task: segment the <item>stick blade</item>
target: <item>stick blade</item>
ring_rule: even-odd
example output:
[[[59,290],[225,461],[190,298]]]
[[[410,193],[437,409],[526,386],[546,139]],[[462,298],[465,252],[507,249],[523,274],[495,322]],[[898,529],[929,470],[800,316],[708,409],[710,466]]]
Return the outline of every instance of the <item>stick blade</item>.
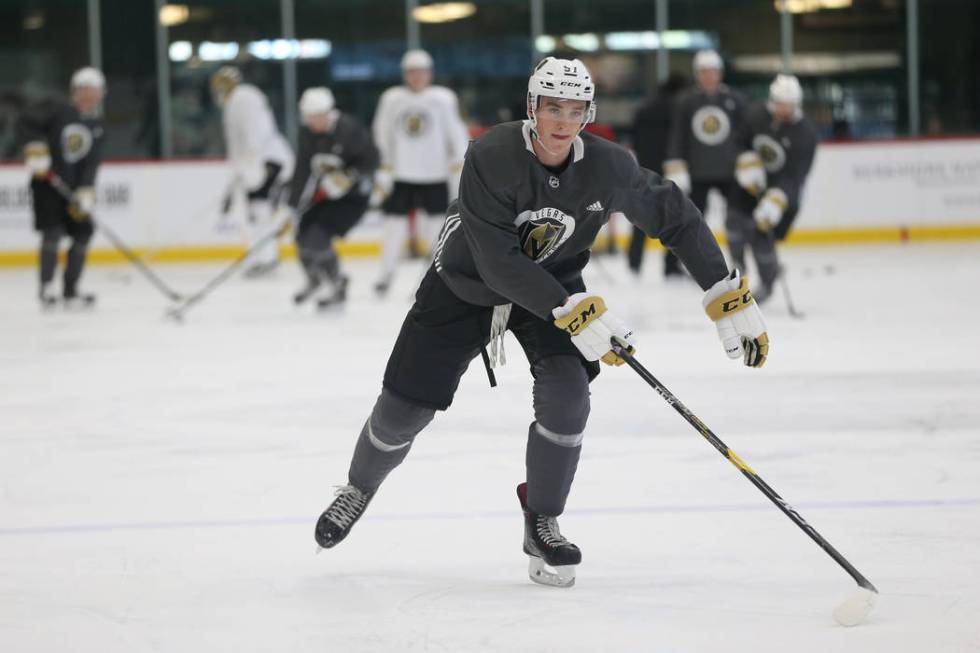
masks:
[[[865,621],[875,605],[877,597],[877,593],[862,587],[858,589],[855,593],[835,608],[833,612],[833,617],[838,624],[848,627],[859,625]]]

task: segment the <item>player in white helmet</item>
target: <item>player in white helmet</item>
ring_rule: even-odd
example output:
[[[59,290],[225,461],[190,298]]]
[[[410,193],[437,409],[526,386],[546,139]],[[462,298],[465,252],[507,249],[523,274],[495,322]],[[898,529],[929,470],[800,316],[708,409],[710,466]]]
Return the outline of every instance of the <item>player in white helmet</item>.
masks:
[[[450,205],[433,262],[422,282],[390,356],[380,396],[359,434],[345,485],[317,522],[314,538],[323,547],[333,547],[347,536],[388,474],[405,459],[414,440],[438,410],[447,410],[470,362],[482,353],[492,385],[492,365],[504,361],[502,337],[509,329],[525,353],[533,378],[533,420],[527,429],[526,478],[516,489],[524,517],[523,549],[529,556],[529,575],[536,582],[565,587],[572,586],[582,552],[560,532],[558,524],[576,472],[590,408],[590,383],[599,373],[600,361],[613,366],[624,362],[612,348],[613,336],[625,347],[633,347],[633,333],[596,295],[586,292],[582,274],[599,231],[613,213],[621,213],[676,252],[706,293],[701,305],[716,323],[727,354],[757,368],[765,362],[769,341],[761,315],[738,272],[728,270],[723,255],[696,208],[677,187],[651,171],[639,167],[629,150],[582,130],[596,114],[595,87],[583,62],[548,57],[537,65],[528,82],[527,120],[498,124],[472,143],[466,156],[458,199]]]
[[[671,133],[667,144],[666,159],[663,165],[665,176],[673,181],[688,194],[701,212],[705,211],[709,192],[713,187],[727,200],[734,187],[733,171],[737,154],[734,137],[743,119],[746,102],[741,94],[722,83],[724,64],[720,55],[714,50],[703,50],[696,53],[693,64],[697,85],[678,98],[671,122]],[[665,260],[665,276],[682,275],[676,260],[668,251]]]
[[[222,110],[226,154],[232,173],[222,212],[228,213],[235,189],[244,191],[247,203],[247,219],[246,230],[250,247],[272,227],[272,213],[277,191],[292,175],[294,160],[289,144],[280,133],[266,96],[254,85],[243,83],[240,71],[232,66],[223,66],[211,76],[210,85],[213,97]],[[253,277],[262,276],[275,268],[279,261],[278,243],[273,240],[253,252],[245,276]]]
[[[67,305],[92,305],[96,301],[94,295],[80,291],[78,286],[85,264],[89,244],[94,232],[92,217],[96,202],[95,180],[101,160],[104,129],[101,116],[106,87],[104,75],[97,68],[85,67],[74,72],[70,81],[70,102],[46,101],[24,113],[19,126],[20,139],[24,144],[25,162],[32,174],[31,186],[35,229],[41,233],[39,298],[43,307],[55,306],[57,298],[51,287],[56,272],[59,243],[65,235],[71,239],[63,277],[62,296]],[[65,189],[71,193],[70,198],[64,197]]]
[[[448,88],[433,84],[433,60],[425,50],[408,50],[400,60],[404,84],[387,89],[380,98],[372,126],[375,141],[381,153],[382,166],[377,176],[376,202],[384,198],[381,207],[384,220],[381,273],[375,289],[380,294],[386,293],[393,279],[398,263],[410,234],[409,213],[424,214],[424,220],[416,220],[417,231],[432,248],[449,202],[456,197],[463,158],[468,142],[468,132],[461,118],[456,94]]]
[[[771,83],[767,102],[751,106],[736,141],[740,149],[736,171],[738,186],[731,198],[726,228],[729,248],[736,266],[744,269],[746,247],[750,248],[759,270],[760,286],[754,290],[758,302],[763,302],[770,296],[779,272],[775,243],[786,237],[799,210],[803,188],[814,158],[817,140],[815,128],[802,114],[803,91],[798,79],[794,75],[780,74]]]
[[[299,139],[296,170],[289,188],[288,206],[294,211],[301,211],[296,236],[296,243],[300,261],[306,276],[306,284],[294,297],[295,304],[302,304],[318,293],[317,307],[322,309],[344,303],[349,279],[341,271],[339,259],[334,248],[334,241],[344,236],[361,218],[367,208],[373,184],[373,176],[379,164],[379,156],[368,129],[355,118],[337,110],[332,92],[327,87],[314,87],[306,90],[300,98],[299,109],[303,124]]]

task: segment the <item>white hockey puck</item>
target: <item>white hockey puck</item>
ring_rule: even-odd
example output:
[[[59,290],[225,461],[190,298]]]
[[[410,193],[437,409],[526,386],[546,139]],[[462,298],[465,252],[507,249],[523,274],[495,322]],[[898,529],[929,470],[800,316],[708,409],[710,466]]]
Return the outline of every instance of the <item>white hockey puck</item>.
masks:
[[[864,588],[859,588],[857,592],[839,605],[833,612],[833,617],[840,625],[849,627],[859,625],[865,621],[875,605],[877,594],[874,592]]]

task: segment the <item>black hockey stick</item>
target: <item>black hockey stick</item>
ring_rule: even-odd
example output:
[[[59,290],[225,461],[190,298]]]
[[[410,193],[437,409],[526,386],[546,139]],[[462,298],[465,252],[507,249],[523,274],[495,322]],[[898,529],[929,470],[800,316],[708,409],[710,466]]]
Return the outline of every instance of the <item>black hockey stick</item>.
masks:
[[[283,235],[291,218],[287,217],[271,230],[258,239],[255,243],[228,265],[217,275],[209,281],[199,290],[186,298],[177,306],[171,307],[166,311],[165,316],[178,322],[182,322],[186,312],[195,305],[203,300],[216,288],[227,280],[254,252]],[[301,195],[301,200],[309,195],[308,201],[305,201],[301,209],[297,209],[296,215],[300,216],[312,206],[314,194],[311,187],[316,178],[311,174]]]
[[[612,349],[620,357],[700,434],[727,459],[758,489],[847,572],[864,591],[842,603],[834,612],[835,618],[843,625],[855,625],[863,620],[872,609],[877,589],[791,506],[744,461],[726,445],[696,416],[682,403],[630,353],[624,343],[613,337]]]
[[[767,236],[772,247],[773,255],[776,259],[777,271],[777,280],[779,281],[790,316],[797,319],[803,319],[805,314],[797,310],[791,296],[786,276],[786,271],[780,260],[776,246],[776,240],[773,232],[771,229],[767,232]]]
[[[93,223],[107,238],[116,249],[131,263],[160,291],[171,301],[181,301],[184,297],[172,289],[142,261],[142,259],[125,244],[112,229],[103,222],[96,222],[92,216],[88,217]],[[64,181],[54,173],[49,173],[47,179],[54,189],[68,202],[72,202],[72,191]]]

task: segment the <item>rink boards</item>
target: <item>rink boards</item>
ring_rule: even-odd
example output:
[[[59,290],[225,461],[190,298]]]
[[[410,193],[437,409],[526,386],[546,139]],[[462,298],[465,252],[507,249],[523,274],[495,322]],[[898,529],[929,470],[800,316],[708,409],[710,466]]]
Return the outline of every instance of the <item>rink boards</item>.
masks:
[[[791,240],[795,242],[826,243],[980,238],[980,139],[892,140],[872,143],[829,143],[821,145],[806,189],[804,207]],[[158,261],[230,258],[241,251],[245,240],[242,225],[246,215],[240,193],[229,215],[222,219],[219,208],[229,180],[229,170],[222,161],[106,162],[98,177],[99,218],[127,243]],[[37,239],[33,232],[26,169],[18,164],[0,166],[0,265],[33,265]],[[379,216],[372,211],[350,235],[342,249],[345,255],[374,255],[378,253]],[[103,238],[97,237],[92,255],[95,261],[119,260]],[[722,227],[720,202],[709,205],[709,222],[719,233]],[[616,224],[613,235],[620,240],[629,232],[626,224]]]

